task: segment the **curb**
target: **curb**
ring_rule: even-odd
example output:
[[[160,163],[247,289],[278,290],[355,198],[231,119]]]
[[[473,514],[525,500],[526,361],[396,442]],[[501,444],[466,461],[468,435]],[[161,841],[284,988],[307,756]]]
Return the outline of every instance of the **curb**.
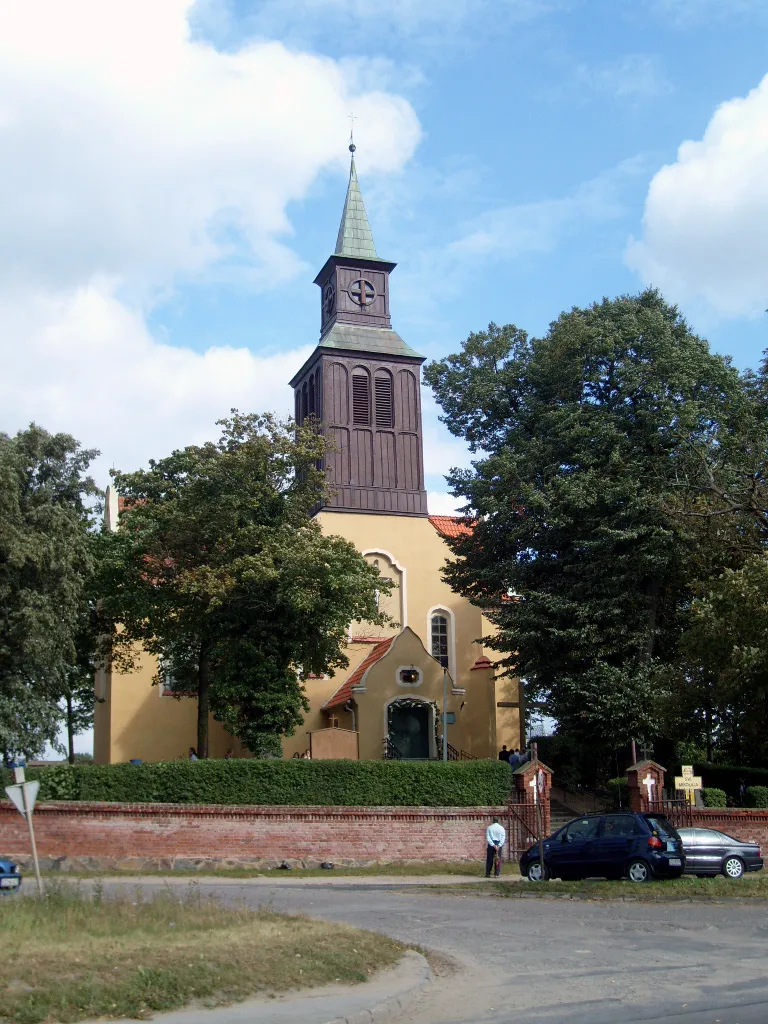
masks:
[[[421,992],[432,983],[433,979],[432,971],[428,962],[424,956],[414,950],[410,950],[403,957],[398,966],[402,967],[408,960],[412,960],[418,968],[418,976],[412,986],[406,991],[397,996],[386,999],[371,1008],[358,1011],[348,1016],[335,1018],[327,1024],[383,1024],[394,1019],[401,1013],[406,1010]]]

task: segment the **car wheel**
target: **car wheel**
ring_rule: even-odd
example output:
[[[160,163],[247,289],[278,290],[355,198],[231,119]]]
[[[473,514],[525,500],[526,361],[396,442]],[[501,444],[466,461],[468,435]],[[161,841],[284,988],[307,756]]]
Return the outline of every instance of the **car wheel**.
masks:
[[[538,860],[533,860],[528,865],[526,873],[528,880],[533,882],[537,882],[549,879],[549,873],[545,866],[542,870],[541,862]]]
[[[739,857],[731,856],[724,861],[722,869],[722,873],[728,878],[733,879],[740,879],[744,873],[744,863]]]
[[[630,861],[627,871],[627,875],[630,881],[638,883],[650,882],[652,875],[650,867],[646,861],[638,858]]]

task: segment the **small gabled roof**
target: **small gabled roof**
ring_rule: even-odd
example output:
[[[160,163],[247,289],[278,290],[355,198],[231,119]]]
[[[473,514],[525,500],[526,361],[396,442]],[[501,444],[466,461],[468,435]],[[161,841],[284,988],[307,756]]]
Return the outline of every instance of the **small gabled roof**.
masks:
[[[392,636],[377,644],[361,663],[347,678],[323,706],[322,710],[327,710],[344,704],[353,697],[352,687],[360,684],[369,669],[388,653],[397,636]]]

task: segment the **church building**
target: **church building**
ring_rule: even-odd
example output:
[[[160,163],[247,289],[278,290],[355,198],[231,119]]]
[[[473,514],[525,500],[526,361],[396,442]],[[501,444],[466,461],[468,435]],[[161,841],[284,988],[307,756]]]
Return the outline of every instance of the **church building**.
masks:
[[[443,754],[443,711],[449,758],[493,758],[503,743],[512,748],[523,745],[522,688],[517,680],[495,675],[494,653],[484,650],[483,640],[493,628],[480,610],[449,589],[439,571],[451,554],[445,539],[468,527],[458,518],[428,514],[424,475],[420,369],[424,360],[390,326],[389,278],[396,265],[377,254],[357,178],[353,147],[348,189],[335,249],[315,279],[321,298],[320,339],[313,353],[292,378],[297,422],[313,416],[331,443],[325,466],[329,497],[315,512],[325,532],[345,537],[396,586],[380,605],[393,621],[386,628],[352,623],[347,650],[350,667],[337,675],[305,680],[310,709],[301,728],[282,742],[284,758],[310,751],[313,758],[437,758]],[[185,756],[196,735],[196,700],[151,684],[156,671],[155,660],[145,655],[133,673],[103,670],[96,676],[95,755],[97,763],[170,760]],[[213,719],[210,732],[210,756],[249,756]],[[117,528],[117,496],[108,492],[107,524]]]

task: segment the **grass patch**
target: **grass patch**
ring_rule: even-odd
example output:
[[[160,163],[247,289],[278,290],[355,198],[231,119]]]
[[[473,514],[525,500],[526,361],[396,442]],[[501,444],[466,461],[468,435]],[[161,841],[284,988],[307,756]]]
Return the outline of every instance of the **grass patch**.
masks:
[[[492,882],[476,886],[471,884],[460,887],[463,895],[469,890],[502,897],[517,898],[529,898],[568,897],[582,899],[633,899],[645,902],[663,902],[681,900],[758,899],[768,899],[768,873],[758,872],[734,881],[721,876],[700,879],[690,876],[674,879],[644,883],[632,883],[626,880],[612,881],[595,879],[576,882],[567,882],[555,880],[540,884],[527,882],[517,883]]]
[[[386,864],[361,867],[336,866],[331,870],[316,868],[295,868],[291,870],[246,868],[203,868],[199,870],[108,870],[84,872],[43,872],[49,878],[61,878],[84,879],[113,877],[118,878],[122,875],[129,877],[199,878],[204,877],[255,878],[268,877],[289,878],[349,876],[356,877],[378,876],[413,877],[432,875],[464,876],[470,879],[484,874],[484,864],[467,862],[432,862],[412,864]],[[519,874],[517,863],[504,864],[504,871]]]
[[[100,885],[87,892],[77,885],[49,885],[45,900],[13,897],[3,902],[0,918],[0,1019],[18,1024],[37,1024],[44,1021],[75,1022],[86,1018],[113,1017],[144,1018],[194,1002],[209,1006],[246,999],[250,996],[336,982],[363,982],[375,971],[398,962],[404,946],[382,936],[341,925],[224,905],[218,900],[201,895],[194,883],[180,895],[165,890],[147,900],[138,890],[129,896],[104,899]]]

